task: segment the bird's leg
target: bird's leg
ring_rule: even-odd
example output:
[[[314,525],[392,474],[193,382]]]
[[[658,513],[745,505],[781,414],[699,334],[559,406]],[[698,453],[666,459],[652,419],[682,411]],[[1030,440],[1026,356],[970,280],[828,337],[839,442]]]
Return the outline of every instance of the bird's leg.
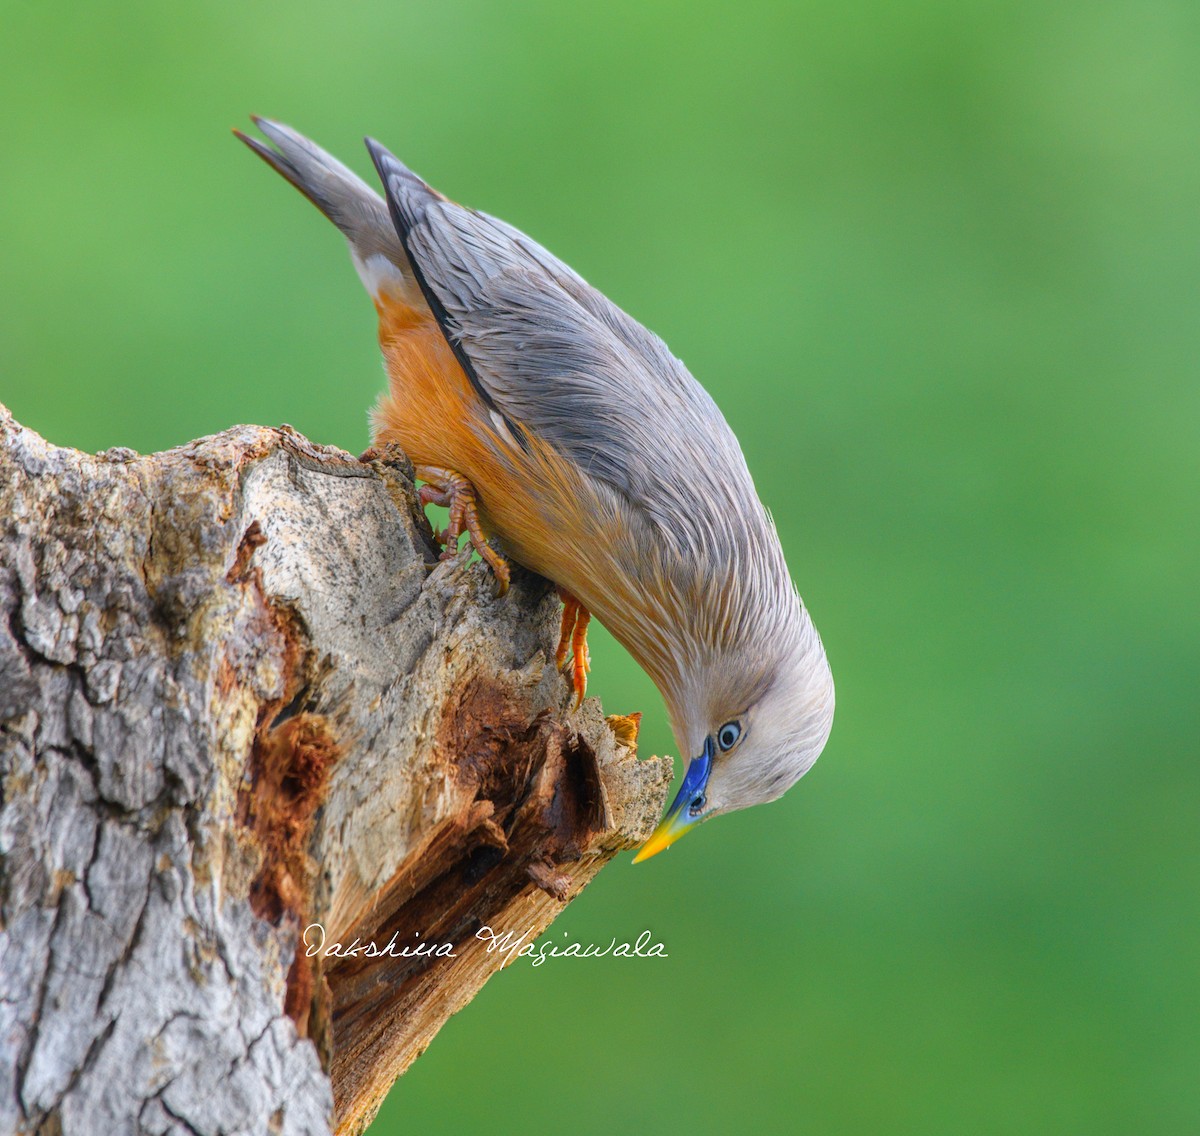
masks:
[[[559,670],[565,669],[568,652],[572,658],[572,683],[575,694],[575,708],[579,707],[586,691],[587,675],[590,671],[590,655],[585,634],[592,614],[572,595],[559,587],[559,593],[564,605],[558,646],[555,655],[555,661]]]
[[[431,504],[448,508],[452,502],[449,492],[436,488],[429,484],[423,484],[417,492],[418,501],[422,509]],[[433,530],[434,541],[443,549],[441,556],[452,555],[452,551],[447,548],[449,541],[449,528],[445,530]]]
[[[448,529],[436,536],[445,546],[440,558],[448,559],[456,555],[460,538],[464,530],[468,533],[473,547],[491,568],[498,582],[501,596],[507,591],[510,580],[510,571],[506,562],[488,544],[479,522],[476,495],[473,485],[463,476],[452,470],[430,466],[416,466],[415,475],[425,483],[418,492],[418,499],[423,507],[432,503],[450,509]]]
[[[579,608],[578,602],[569,594],[559,587],[558,594],[563,603],[560,630],[560,636],[555,655],[555,663],[558,670],[563,670],[570,648],[570,644]]]

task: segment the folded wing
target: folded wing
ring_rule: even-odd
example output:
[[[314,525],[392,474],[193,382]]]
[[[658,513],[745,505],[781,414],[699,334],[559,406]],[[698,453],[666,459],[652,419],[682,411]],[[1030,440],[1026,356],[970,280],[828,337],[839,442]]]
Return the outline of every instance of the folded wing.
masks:
[[[530,433],[548,442],[587,474],[606,483],[640,509],[677,543],[726,544],[723,518],[762,512],[737,441],[714,402],[662,342],[529,237],[501,221],[448,201],[378,144],[368,140],[397,230],[422,289],[449,342],[485,402],[503,417],[518,443]]]

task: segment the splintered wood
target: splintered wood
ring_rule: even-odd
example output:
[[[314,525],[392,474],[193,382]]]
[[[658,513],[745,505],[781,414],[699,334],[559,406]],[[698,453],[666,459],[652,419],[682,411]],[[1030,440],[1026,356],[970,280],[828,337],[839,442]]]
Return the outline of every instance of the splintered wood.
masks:
[[[0,413],[0,1131],[360,1133],[395,1079],[506,959],[476,935],[484,928],[540,932],[610,857],[650,835],[672,776],[669,759],[636,760],[636,720],[606,722],[594,700],[572,713],[570,688],[551,662],[558,629],[557,599],[547,583],[515,569],[510,594],[498,600],[484,568],[461,558],[439,564],[405,461],[392,452],[365,463],[281,429],[242,427],[146,458],[125,449],[92,456],[50,445]],[[359,941],[377,952],[322,950]]]

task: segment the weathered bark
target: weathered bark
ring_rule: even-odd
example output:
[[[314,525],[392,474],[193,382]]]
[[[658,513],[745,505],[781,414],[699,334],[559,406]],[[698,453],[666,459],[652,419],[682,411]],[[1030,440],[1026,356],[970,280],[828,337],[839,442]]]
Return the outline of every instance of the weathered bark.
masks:
[[[362,1131],[398,1074],[505,960],[475,936],[480,927],[540,931],[612,855],[649,835],[670,779],[669,760],[642,761],[613,735],[594,700],[572,714],[566,681],[547,663],[557,632],[557,600],[546,582],[516,570],[510,594],[497,600],[485,569],[459,559],[438,564],[404,459],[366,464],[282,429],[241,427],[149,458],[119,449],[95,457],[51,446],[0,410],[0,1132],[307,1133]],[[319,922],[330,942],[452,943],[456,957],[309,957],[300,935]]]

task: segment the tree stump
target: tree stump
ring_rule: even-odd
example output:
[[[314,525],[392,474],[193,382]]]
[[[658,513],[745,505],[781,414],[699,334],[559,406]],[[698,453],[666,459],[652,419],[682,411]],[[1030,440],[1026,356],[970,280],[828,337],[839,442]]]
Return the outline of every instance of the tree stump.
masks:
[[[93,456],[50,445],[0,410],[0,1133],[359,1133],[369,1124],[391,1083],[506,959],[476,935],[485,927],[541,931],[610,857],[650,835],[672,776],[669,758],[638,761],[627,727],[613,733],[594,699],[573,713],[568,685],[552,664],[559,605],[547,582],[515,568],[510,594],[498,600],[486,569],[464,556],[439,563],[403,454],[364,463],[283,428],[240,427],[152,457],[118,449]],[[361,948],[342,957],[316,950],[322,940]]]

